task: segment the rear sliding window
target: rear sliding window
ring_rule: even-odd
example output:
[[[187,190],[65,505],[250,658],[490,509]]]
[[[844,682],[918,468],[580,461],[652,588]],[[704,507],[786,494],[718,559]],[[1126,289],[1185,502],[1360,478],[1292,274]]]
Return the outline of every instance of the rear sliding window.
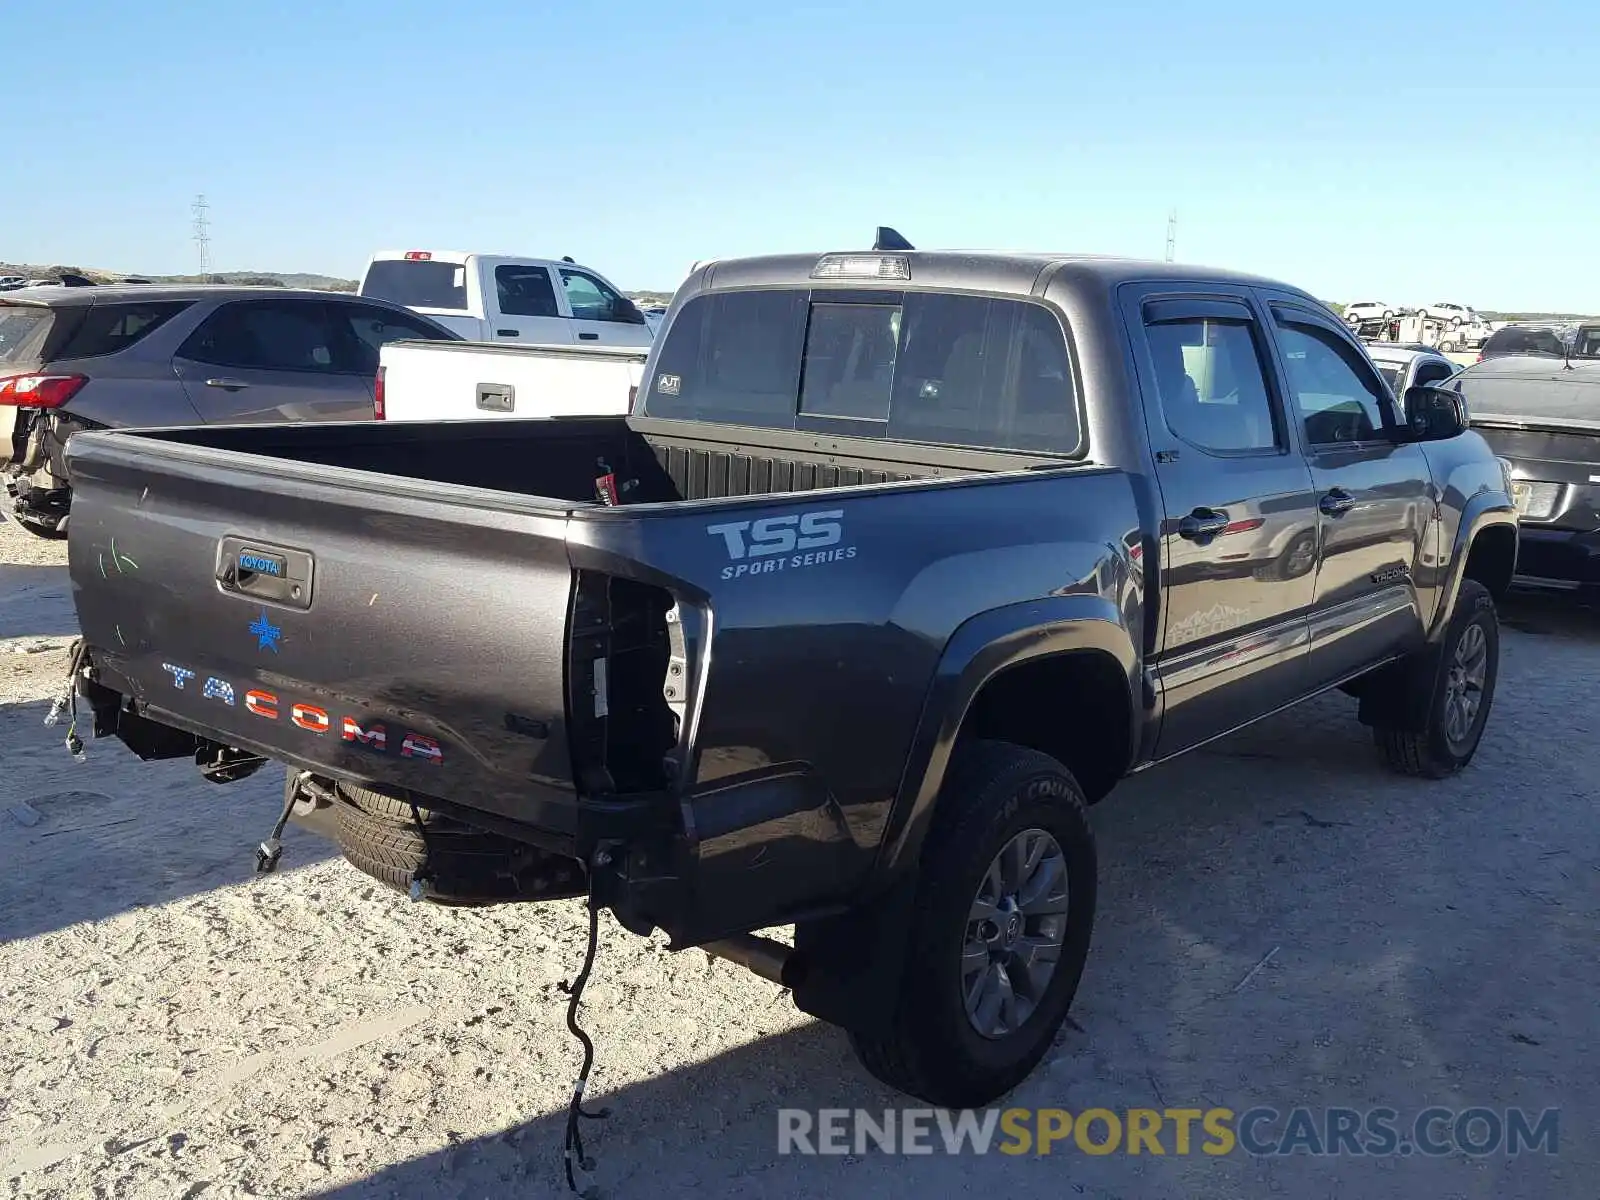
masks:
[[[62,360],[96,357],[117,353],[135,344],[190,306],[189,301],[95,304],[58,346],[52,348],[52,359]]]
[[[461,264],[438,261],[386,259],[371,262],[360,290],[361,295],[390,301],[405,307],[456,310],[467,310],[466,268]]]
[[[53,313],[49,308],[14,306],[0,304],[0,363],[19,362],[39,357],[45,339],[53,319]]]
[[[647,415],[982,448],[1070,454],[1079,448],[1080,430],[1068,350],[1060,321],[1042,305],[1025,301],[938,293],[872,294],[783,290],[709,294],[687,302],[666,336],[646,398]]]

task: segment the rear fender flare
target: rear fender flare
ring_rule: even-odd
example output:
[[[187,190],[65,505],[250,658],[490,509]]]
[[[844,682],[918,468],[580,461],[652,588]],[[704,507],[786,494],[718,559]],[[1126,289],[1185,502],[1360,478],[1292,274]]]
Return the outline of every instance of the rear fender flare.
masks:
[[[988,682],[1003,671],[1028,661],[1074,653],[1100,653],[1114,660],[1126,681],[1133,745],[1139,744],[1138,711],[1132,706],[1138,693],[1139,659],[1134,637],[1113,602],[1101,596],[1075,595],[1009,605],[978,614],[958,627],[947,643],[934,674],[880,846],[875,878],[886,884],[914,869],[955,744],[973,701]]]

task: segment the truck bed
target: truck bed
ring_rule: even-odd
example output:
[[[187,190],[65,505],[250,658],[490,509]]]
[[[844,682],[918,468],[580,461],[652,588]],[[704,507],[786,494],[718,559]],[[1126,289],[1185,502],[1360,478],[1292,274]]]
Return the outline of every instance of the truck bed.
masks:
[[[595,481],[602,461],[635,485],[626,498],[633,504],[777,494],[955,476],[1024,467],[1043,461],[1037,457],[808,435],[730,429],[727,439],[707,437],[707,425],[617,416],[478,422],[284,424],[159,430],[140,435],[202,451],[224,451],[393,476],[400,479],[519,494],[576,505],[596,504]]]
[[[899,528],[924,514],[931,533],[940,522],[923,489],[1033,464],[1023,456],[728,430],[619,417],[488,422],[305,424],[82,433],[68,445],[76,498],[69,554],[78,613],[98,685],[97,725],[151,756],[176,756],[223,745],[346,779],[456,801],[516,823],[550,848],[568,852],[580,839],[580,796],[605,798],[588,809],[601,822],[630,803],[660,811],[678,773],[693,771],[686,714],[699,656],[708,655],[713,588],[744,589],[758,573],[825,562],[855,557],[854,530]],[[609,467],[623,486],[621,506],[597,504],[594,479]],[[775,498],[822,490],[842,496],[822,512]],[[798,687],[773,707],[778,715],[821,701]],[[744,602],[732,593],[719,598],[724,619]],[[927,656],[921,644],[906,639],[902,653]]]

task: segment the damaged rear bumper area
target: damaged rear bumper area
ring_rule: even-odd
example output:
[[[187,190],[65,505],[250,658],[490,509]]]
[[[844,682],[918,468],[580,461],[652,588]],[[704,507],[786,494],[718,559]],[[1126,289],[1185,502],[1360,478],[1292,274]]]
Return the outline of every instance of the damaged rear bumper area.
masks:
[[[278,839],[289,820],[335,840],[350,863],[372,877],[415,898],[461,906],[549,900],[594,893],[630,927],[669,923],[681,902],[678,872],[654,867],[682,860],[676,802],[664,792],[553,798],[545,787],[538,810],[547,813],[563,798],[568,818],[537,826],[473,804],[470,797],[433,795],[345,773],[334,774],[324,762],[289,759],[278,747],[252,742],[147,702],[138,686],[116,671],[116,655],[100,653],[80,641],[74,648],[72,681],[55,710],[70,709],[73,738],[87,724],[97,738],[116,738],[143,761],[191,760],[208,782],[230,784],[282,764],[286,772],[282,816],[256,852],[259,871],[274,870],[281,850]]]
[[[71,495],[63,455],[66,439],[81,426],[68,416],[13,407],[10,412],[15,423],[10,437],[8,461],[0,462],[0,483],[4,486],[6,508],[19,524],[36,534],[63,537],[67,534]],[[3,424],[0,420],[0,436],[4,436]]]

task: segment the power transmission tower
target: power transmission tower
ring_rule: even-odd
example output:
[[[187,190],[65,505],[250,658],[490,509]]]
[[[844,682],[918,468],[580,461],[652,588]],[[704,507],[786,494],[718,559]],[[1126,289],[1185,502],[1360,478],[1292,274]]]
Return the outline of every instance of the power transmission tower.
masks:
[[[1177,220],[1177,213],[1175,208],[1168,213],[1165,260],[1171,262],[1175,261],[1175,255]]]
[[[211,265],[208,208],[205,195],[199,194],[192,205],[193,219],[193,237],[197,250],[202,282],[210,282]]]

